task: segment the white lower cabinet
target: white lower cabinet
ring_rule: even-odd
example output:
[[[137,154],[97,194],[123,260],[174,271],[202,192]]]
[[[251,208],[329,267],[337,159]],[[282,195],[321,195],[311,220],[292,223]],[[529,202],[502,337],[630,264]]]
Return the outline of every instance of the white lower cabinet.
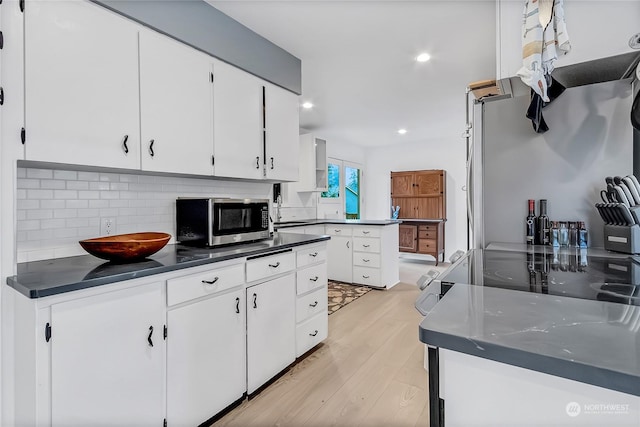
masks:
[[[164,314],[163,284],[159,282],[122,290],[51,305],[51,324],[53,329],[50,340],[51,352],[51,426],[85,425],[144,425],[159,426],[164,420],[164,379],[165,347],[163,338]]]
[[[298,269],[296,281],[296,358],[301,356],[316,345],[328,337],[328,310],[326,247],[323,245],[298,252]]]
[[[352,283],[352,274],[353,268],[352,264],[353,240],[351,236],[352,232],[351,226],[337,225],[328,223],[325,227],[325,233],[332,236],[328,243],[328,247],[327,251],[328,255],[327,261],[328,275],[330,279],[348,283]]]
[[[242,397],[246,388],[245,309],[244,290],[239,286],[235,291],[211,297],[168,311],[167,362],[167,421],[169,426],[195,426],[201,424],[232,403]]]
[[[295,274],[291,274],[246,288],[247,308],[247,392],[251,394],[295,360]]]

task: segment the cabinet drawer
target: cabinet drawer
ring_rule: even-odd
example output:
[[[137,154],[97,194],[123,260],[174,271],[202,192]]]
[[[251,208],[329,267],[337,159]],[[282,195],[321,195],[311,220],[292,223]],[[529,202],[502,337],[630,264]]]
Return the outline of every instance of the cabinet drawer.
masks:
[[[436,241],[434,240],[426,240],[422,239],[424,240],[419,240],[419,243],[418,248],[419,252],[431,253],[431,252],[435,253],[437,249]]]
[[[338,236],[350,236],[352,235],[352,231],[351,227],[345,227],[338,225],[332,224],[329,224],[325,225],[325,232],[327,235]]]
[[[263,279],[271,276],[290,271],[295,270],[295,256],[293,252],[288,252],[280,254],[254,259],[247,261],[246,266],[247,282]]]
[[[380,255],[376,253],[361,253],[353,252],[353,264],[357,266],[369,267],[380,268]]]
[[[328,316],[326,311],[309,319],[296,327],[296,357],[300,356],[328,337]]]
[[[435,240],[437,237],[437,231],[419,231],[419,238],[422,239],[430,239]]]
[[[326,287],[327,283],[327,263],[323,263],[317,265],[305,268],[297,272],[296,287],[297,296],[322,286]]]
[[[324,286],[306,295],[297,298],[296,303],[296,322],[299,323],[321,312],[326,312],[328,304],[328,298],[327,287]]]
[[[300,268],[312,264],[319,262],[326,261],[327,257],[326,247],[319,248],[318,246],[314,248],[304,249],[297,252],[296,256],[297,258],[297,267]]]
[[[355,283],[378,287],[381,287],[380,269],[367,267],[354,266],[353,271],[353,283]]]
[[[355,237],[354,242],[353,250],[360,252],[369,252],[380,253],[380,240],[376,238],[369,238]]]
[[[437,231],[437,228],[438,226],[434,224],[430,224],[428,225],[420,225],[418,229],[420,230],[418,231]]]
[[[353,236],[370,237],[380,237],[380,227],[362,227],[358,226],[353,228]]]
[[[167,280],[167,304],[170,306],[183,302],[219,292],[240,285],[244,283],[244,264],[239,264],[230,267],[212,270],[205,272]]]

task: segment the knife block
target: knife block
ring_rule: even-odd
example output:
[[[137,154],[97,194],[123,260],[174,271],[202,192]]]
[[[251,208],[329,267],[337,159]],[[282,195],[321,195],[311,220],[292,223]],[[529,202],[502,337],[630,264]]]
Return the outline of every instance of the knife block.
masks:
[[[604,249],[613,251],[631,254],[640,254],[640,225],[636,224],[631,226],[627,226],[604,224]]]

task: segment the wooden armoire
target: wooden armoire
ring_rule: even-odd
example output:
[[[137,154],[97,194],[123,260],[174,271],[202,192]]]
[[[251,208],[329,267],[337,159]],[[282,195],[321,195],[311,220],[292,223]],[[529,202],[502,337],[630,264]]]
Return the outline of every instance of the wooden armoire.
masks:
[[[421,170],[417,171],[411,171],[391,172],[391,200],[394,207],[399,207],[399,213],[398,217],[402,222],[399,227],[399,251],[408,252],[432,255],[436,258],[436,266],[441,254],[444,259],[444,223],[446,219],[446,174],[444,170]]]

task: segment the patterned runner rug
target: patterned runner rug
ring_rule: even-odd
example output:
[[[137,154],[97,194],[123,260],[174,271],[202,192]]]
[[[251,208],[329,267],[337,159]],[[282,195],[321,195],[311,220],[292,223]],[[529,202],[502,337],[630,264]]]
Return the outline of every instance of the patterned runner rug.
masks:
[[[328,280],[328,315],[334,313],[341,308],[354,301],[371,290],[371,287],[354,285]]]

